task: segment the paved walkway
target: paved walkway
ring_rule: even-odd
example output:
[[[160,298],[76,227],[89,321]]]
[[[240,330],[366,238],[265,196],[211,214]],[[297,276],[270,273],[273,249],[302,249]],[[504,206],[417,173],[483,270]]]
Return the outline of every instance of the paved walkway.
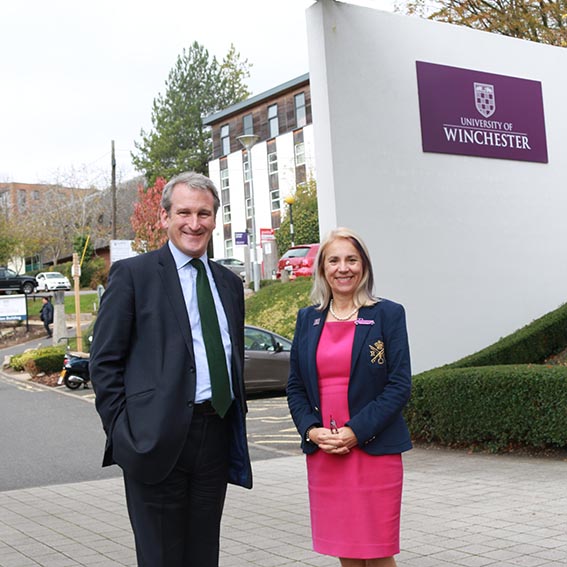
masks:
[[[402,551],[398,558],[398,567],[490,566],[509,567],[513,566],[540,567],[567,565],[567,463],[560,460],[466,454],[439,450],[415,449],[405,455],[405,482],[402,515]],[[109,479],[100,481],[0,492],[0,567],[98,567],[135,566],[133,541],[127,517],[121,479]],[[255,488],[250,491],[230,486],[223,523],[221,567],[338,566],[338,560],[311,552],[304,460],[301,456],[254,462]]]

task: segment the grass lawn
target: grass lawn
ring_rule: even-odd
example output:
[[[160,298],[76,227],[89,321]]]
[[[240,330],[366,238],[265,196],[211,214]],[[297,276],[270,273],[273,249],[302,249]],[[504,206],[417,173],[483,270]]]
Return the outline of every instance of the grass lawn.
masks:
[[[95,313],[98,307],[98,294],[94,291],[91,293],[80,295],[80,313]],[[36,296],[30,296],[28,299],[28,317],[38,317],[42,306],[41,295]],[[65,315],[75,314],[75,299],[74,295],[65,295]]]

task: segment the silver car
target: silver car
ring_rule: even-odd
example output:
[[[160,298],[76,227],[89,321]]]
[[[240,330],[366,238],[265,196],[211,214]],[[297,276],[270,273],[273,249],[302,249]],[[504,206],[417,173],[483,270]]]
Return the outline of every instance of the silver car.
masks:
[[[230,270],[237,275],[245,282],[246,268],[244,262],[238,259],[234,258],[221,258],[212,260],[222,265]]]
[[[285,391],[287,386],[289,371],[290,352],[292,344],[290,340],[277,334],[262,328],[245,325],[245,351],[244,380],[247,393],[255,393],[265,391]]]

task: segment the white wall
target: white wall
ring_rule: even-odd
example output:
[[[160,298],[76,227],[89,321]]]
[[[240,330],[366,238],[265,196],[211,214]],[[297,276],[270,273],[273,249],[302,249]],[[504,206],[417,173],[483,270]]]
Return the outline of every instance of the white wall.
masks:
[[[321,230],[323,235],[337,225],[352,227],[362,235],[371,250],[379,295],[401,302],[406,306],[414,371],[419,372],[479,350],[563,303],[567,296],[567,160],[564,156],[567,131],[567,72],[567,50],[326,0],[321,0],[307,10],[311,86]],[[549,163],[543,164],[422,152],[415,60],[541,81],[543,93]]]

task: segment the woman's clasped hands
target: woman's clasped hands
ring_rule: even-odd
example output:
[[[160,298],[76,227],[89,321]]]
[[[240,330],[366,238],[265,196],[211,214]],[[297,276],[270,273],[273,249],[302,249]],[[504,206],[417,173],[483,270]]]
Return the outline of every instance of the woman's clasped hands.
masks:
[[[338,428],[332,428],[318,427],[312,428],[309,432],[309,439],[314,443],[323,451],[329,454],[343,455],[349,453],[351,448],[357,446],[357,438],[353,431],[349,426]]]

